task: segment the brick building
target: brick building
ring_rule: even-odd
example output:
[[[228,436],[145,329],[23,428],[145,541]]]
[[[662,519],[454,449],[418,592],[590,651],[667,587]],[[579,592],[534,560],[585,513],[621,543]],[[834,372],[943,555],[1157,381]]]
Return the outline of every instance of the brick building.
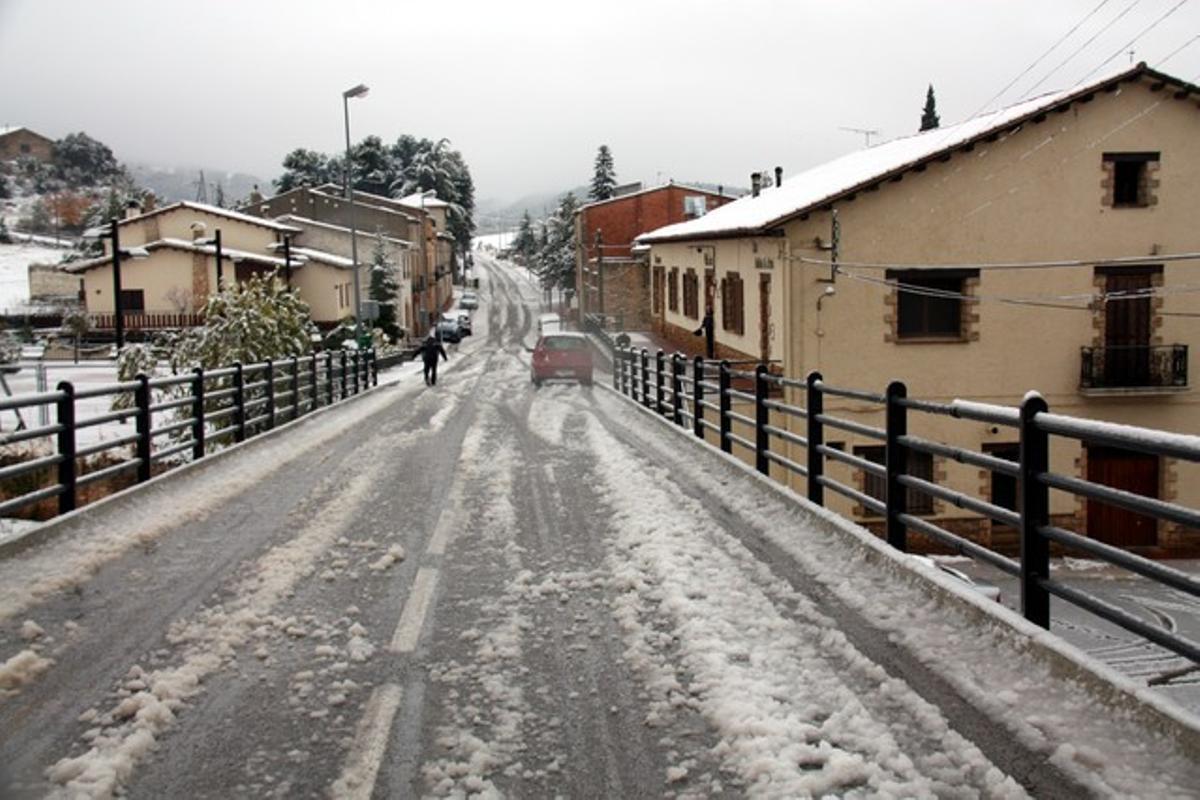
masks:
[[[650,274],[644,257],[633,250],[636,236],[663,226],[700,217],[707,212],[734,199],[719,190],[715,192],[672,182],[662,186],[644,190],[635,184],[633,190],[610,199],[581,206],[576,217],[577,293],[580,315],[598,313],[622,317],[623,327],[646,328],[651,322],[650,294]]]

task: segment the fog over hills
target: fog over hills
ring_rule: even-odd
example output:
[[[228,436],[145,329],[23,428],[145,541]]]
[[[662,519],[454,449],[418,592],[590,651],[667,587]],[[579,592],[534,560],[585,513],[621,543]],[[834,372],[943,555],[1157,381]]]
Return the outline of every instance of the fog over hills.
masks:
[[[225,206],[233,206],[245,198],[256,184],[265,195],[273,192],[269,181],[250,174],[234,172],[208,167],[184,166],[160,166],[141,163],[127,163],[127,167],[136,184],[152,190],[161,202],[174,202],[182,200],[195,201],[200,194],[200,177],[203,172],[208,203],[216,203],[219,189],[223,194]]]

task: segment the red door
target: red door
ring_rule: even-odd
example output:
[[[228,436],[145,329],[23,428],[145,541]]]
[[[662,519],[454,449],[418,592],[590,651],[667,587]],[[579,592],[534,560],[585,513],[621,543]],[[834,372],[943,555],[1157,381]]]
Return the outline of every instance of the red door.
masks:
[[[1114,448],[1100,447],[1087,447],[1087,479],[1092,482],[1157,499],[1159,480],[1159,461],[1157,457]],[[1111,505],[1089,500],[1087,506],[1087,533],[1090,538],[1118,547],[1157,546],[1157,523],[1153,518]]]

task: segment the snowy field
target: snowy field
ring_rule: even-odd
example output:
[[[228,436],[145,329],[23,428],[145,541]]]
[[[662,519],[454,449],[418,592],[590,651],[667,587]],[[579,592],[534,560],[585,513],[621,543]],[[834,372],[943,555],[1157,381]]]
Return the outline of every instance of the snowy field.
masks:
[[[480,249],[489,248],[493,250],[498,250],[510,247],[516,235],[516,231],[506,231],[501,233],[481,235],[473,237],[472,242],[473,249]]]
[[[31,243],[0,244],[0,311],[23,308],[29,301],[28,268],[30,264],[58,264],[67,250],[35,241]]]

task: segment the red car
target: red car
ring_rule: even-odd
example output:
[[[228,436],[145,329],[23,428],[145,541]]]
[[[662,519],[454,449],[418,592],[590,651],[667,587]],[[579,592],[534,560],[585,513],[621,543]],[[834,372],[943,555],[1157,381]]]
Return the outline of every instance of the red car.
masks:
[[[534,384],[539,386],[544,380],[563,379],[574,379],[585,385],[591,385],[593,381],[593,358],[589,341],[584,334],[569,332],[546,333],[540,337],[532,353],[531,377]]]

